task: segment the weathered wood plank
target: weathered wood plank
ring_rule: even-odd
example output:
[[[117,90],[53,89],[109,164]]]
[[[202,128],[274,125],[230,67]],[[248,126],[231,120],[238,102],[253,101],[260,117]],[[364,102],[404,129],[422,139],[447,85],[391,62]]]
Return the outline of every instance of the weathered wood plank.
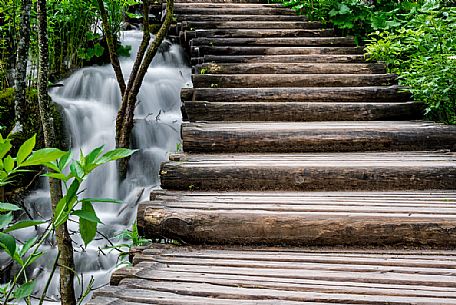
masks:
[[[187,21],[192,22],[221,22],[238,21],[242,22],[247,20],[252,21],[276,21],[274,22],[283,21],[304,21],[307,19],[303,16],[289,15],[268,15],[230,14],[214,14],[213,15],[205,14],[196,14],[176,15],[176,21],[179,22]]]
[[[259,5],[253,7],[251,6],[235,5],[237,6],[229,5],[226,7],[221,8],[216,6],[210,7],[184,6],[176,6],[174,10],[176,15],[185,18],[192,15],[241,15],[268,16],[266,15],[275,16],[290,16],[297,17],[295,12],[293,10],[284,8],[270,7]],[[302,17],[300,19],[304,21],[305,17]]]
[[[408,101],[410,97],[409,93],[400,91],[396,86],[383,87],[374,86],[370,87],[347,87],[293,88],[195,88],[183,88],[181,91],[181,98],[185,101],[190,100],[194,101],[196,100],[214,102],[224,102],[228,101],[235,102],[296,102],[373,102],[403,102]]]
[[[365,60],[363,55],[296,55],[292,56],[286,55],[253,55],[235,56],[205,55],[206,56],[192,58],[192,63],[195,65],[206,63],[281,63],[363,63]]]
[[[307,55],[318,54],[341,55],[348,55],[362,54],[363,52],[361,48],[355,47],[274,47],[268,46],[264,47],[252,46],[247,47],[245,46],[203,46],[193,47],[191,49],[191,55],[199,57],[210,54],[217,55]]]
[[[272,70],[270,74],[196,74],[192,75],[192,80],[194,88],[246,88],[301,87],[356,87],[379,86],[388,86],[396,84],[397,76],[390,74],[360,74],[341,74],[346,71],[341,70],[339,74],[293,74],[294,70],[287,74],[271,74],[277,71]],[[322,70],[314,72],[318,73]],[[338,72],[336,70],[331,72]]]
[[[161,169],[161,183],[163,188],[173,190],[280,190],[313,191],[321,190],[330,191],[357,190],[411,190],[434,189],[454,189],[456,185],[456,157],[455,153],[421,152],[379,153],[336,153],[324,154],[320,153],[306,154],[275,154],[189,155],[186,160],[164,163]]]
[[[298,29],[319,29],[324,26],[319,22],[311,21],[254,21],[250,20],[248,21],[244,20],[240,21],[227,21],[221,20],[205,21],[201,21],[196,20],[192,21],[180,21],[180,28],[189,30],[194,29],[262,29],[289,29],[293,30]]]
[[[253,101],[249,102],[218,102],[196,101],[185,101],[185,111],[190,121],[303,121],[342,121],[365,120],[388,120],[417,119],[421,118],[424,112],[425,105],[414,102],[384,103],[348,103],[350,102],[336,103],[300,102],[278,102],[274,103]]]
[[[386,73],[385,65],[378,63],[226,63],[222,64],[210,63],[205,63],[200,65],[196,65],[194,69],[197,74],[201,73],[203,71],[207,74],[301,74],[299,73],[308,74],[382,74]]]
[[[219,153],[242,152],[315,152],[346,151],[366,151],[427,150],[450,149],[456,150],[456,126],[452,126],[425,122],[397,121],[381,121],[369,122],[361,121],[357,122],[307,122],[303,123],[293,122],[288,123],[282,122],[243,122],[183,123],[182,129],[183,147],[186,153]]]
[[[190,44],[192,47],[204,45],[209,46],[292,46],[299,47],[308,46],[310,47],[315,46],[328,46],[351,47],[355,46],[353,38],[349,37],[277,37],[255,38],[225,38],[199,37],[191,40]]]
[[[319,37],[334,36],[334,31],[331,29],[209,29],[211,30],[206,30],[184,31],[182,34],[184,35],[186,42],[194,38],[203,37],[236,38],[245,38],[280,37]]]

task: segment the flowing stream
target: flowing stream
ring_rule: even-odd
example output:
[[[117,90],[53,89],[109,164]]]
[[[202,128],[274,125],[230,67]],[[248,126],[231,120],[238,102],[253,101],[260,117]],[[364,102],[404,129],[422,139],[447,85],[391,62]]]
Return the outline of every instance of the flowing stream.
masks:
[[[147,73],[138,96],[138,102],[135,114],[135,125],[133,133],[133,147],[139,149],[130,160],[127,179],[120,184],[114,161],[96,170],[86,182],[84,197],[116,198],[122,200],[124,204],[96,203],[95,208],[99,217],[103,223],[99,228],[100,233],[114,242],[121,242],[116,236],[122,231],[131,227],[135,220],[137,203],[147,200],[151,189],[159,187],[159,164],[167,159],[167,153],[177,151],[180,141],[181,111],[180,88],[191,86],[191,70],[185,60],[184,52],[179,45],[165,41],[153,61]],[[120,104],[120,92],[111,65],[88,67],[78,70],[65,80],[62,87],[55,88],[50,92],[52,99],[62,107],[65,117],[66,131],[76,159],[80,151],[86,153],[98,146],[105,145],[105,149],[113,149],[115,145],[115,116]],[[94,282],[93,287],[99,287],[109,282],[110,275],[119,263],[118,252],[106,250],[109,244],[104,237],[98,236],[86,249],[76,245],[75,261],[77,272],[83,283],[76,282],[78,296],[93,276]],[[32,193],[26,200],[26,206],[35,219],[48,219],[51,215],[47,183],[43,178],[42,187]],[[29,277],[38,279],[36,293],[44,288],[57,253],[56,247],[50,243],[43,248],[45,253]],[[127,31],[122,33],[122,44],[132,46],[131,57],[121,59],[121,67],[127,80],[142,37],[142,31]],[[58,277],[55,277],[47,293],[48,299],[58,301]],[[33,229],[22,229],[15,235],[22,240],[35,236],[37,232]],[[69,231],[77,231],[78,223],[69,222]],[[76,234],[72,238],[79,245],[83,243]]]

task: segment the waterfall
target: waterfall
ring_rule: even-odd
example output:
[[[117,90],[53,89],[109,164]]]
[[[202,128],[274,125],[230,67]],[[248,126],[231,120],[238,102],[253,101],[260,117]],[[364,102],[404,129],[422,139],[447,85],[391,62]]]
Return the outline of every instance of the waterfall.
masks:
[[[108,164],[98,169],[92,174],[84,185],[85,197],[113,198],[122,200],[124,204],[95,203],[94,207],[103,224],[99,226],[99,231],[115,243],[117,234],[132,226],[135,220],[137,203],[147,200],[151,190],[159,187],[159,164],[167,159],[167,153],[176,151],[180,141],[181,111],[180,88],[191,86],[191,70],[185,60],[182,47],[165,40],[149,68],[138,96],[132,141],[134,148],[139,149],[130,160],[127,179],[121,183],[118,176],[115,163]],[[112,67],[108,65],[82,68],[62,82],[63,86],[51,90],[50,94],[54,102],[58,103],[63,110],[66,130],[76,159],[80,151],[86,153],[98,146],[105,145],[105,149],[113,149],[115,145],[115,116],[120,104],[120,93]],[[112,272],[118,264],[118,252],[106,250],[110,243],[99,236],[85,249],[77,247],[74,255],[77,272],[84,285],[76,279],[76,291],[78,295],[93,275],[95,288],[108,283]],[[42,186],[25,199],[25,204],[31,215],[37,219],[50,218],[51,212],[47,183],[43,178]],[[42,250],[46,253],[37,261],[36,268],[30,272],[30,277],[38,280],[36,289],[37,293],[44,288],[57,253],[56,247],[51,240]],[[142,36],[142,31],[122,31],[122,44],[132,46],[131,57],[121,59],[121,64],[125,79],[128,79]],[[47,294],[50,300],[58,301],[58,276],[55,276]],[[25,240],[39,233],[33,228],[19,230],[15,235],[18,239]],[[78,223],[69,222],[69,230],[73,232],[78,230]],[[74,235],[73,240],[79,244],[83,244],[78,236]],[[6,261],[0,255],[0,263]]]

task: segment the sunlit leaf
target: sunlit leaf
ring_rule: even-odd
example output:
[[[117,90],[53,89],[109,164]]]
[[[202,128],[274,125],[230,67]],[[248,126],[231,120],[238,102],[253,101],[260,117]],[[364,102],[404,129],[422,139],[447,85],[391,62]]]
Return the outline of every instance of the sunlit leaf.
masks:
[[[51,162],[55,161],[66,154],[66,152],[56,148],[44,148],[39,150],[32,153],[20,166],[24,166],[43,165],[44,163]]]
[[[22,144],[18,151],[16,159],[18,166],[31,154],[34,147],[35,147],[36,141],[36,135],[33,136]]]
[[[105,153],[100,159],[96,160],[95,164],[99,165],[112,161],[124,158],[132,155],[137,150],[132,150],[124,148],[118,148]]]

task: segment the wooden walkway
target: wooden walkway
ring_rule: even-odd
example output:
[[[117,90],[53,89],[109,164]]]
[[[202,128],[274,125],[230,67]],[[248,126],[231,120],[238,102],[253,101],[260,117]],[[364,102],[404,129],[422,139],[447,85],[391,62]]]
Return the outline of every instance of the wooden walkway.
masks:
[[[256,0],[179,0],[176,4],[176,33],[191,56],[194,71],[192,88],[182,89],[181,96],[185,107],[182,131],[184,153],[173,154],[161,169],[162,191],[152,193],[150,202],[141,203],[138,212],[138,225],[147,237],[176,239],[186,246],[154,245],[139,250],[133,259],[133,266],[114,272],[110,286],[95,292],[91,305],[188,304],[403,304],[456,304],[456,144],[456,127],[421,121],[424,105],[410,101],[410,95],[398,89],[396,76],[387,74],[383,64],[365,62],[360,48],[356,47],[351,37],[338,37],[332,29],[325,29],[319,22],[311,22],[276,4],[262,4]]]

